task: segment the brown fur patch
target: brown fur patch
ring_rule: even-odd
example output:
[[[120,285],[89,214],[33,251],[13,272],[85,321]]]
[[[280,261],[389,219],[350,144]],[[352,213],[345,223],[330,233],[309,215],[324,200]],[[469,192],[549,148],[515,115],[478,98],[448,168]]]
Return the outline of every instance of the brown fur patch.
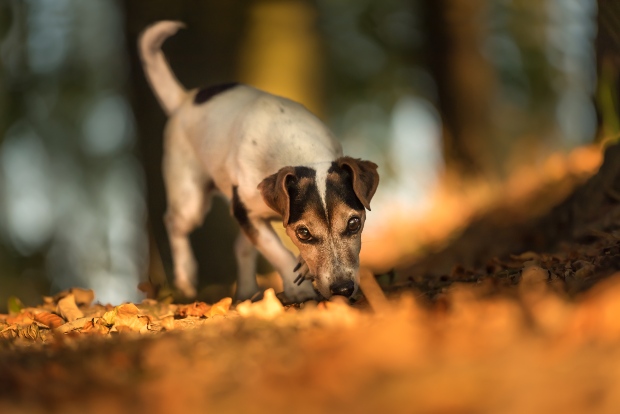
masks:
[[[262,181],[258,186],[258,188],[266,204],[272,209],[282,216],[284,227],[289,223],[290,200],[286,182],[291,177],[295,178],[295,168],[289,166],[281,169],[276,173],[269,176]]]
[[[236,82],[230,82],[228,83],[224,83],[202,88],[198,91],[194,97],[194,104],[199,105],[204,103],[208,101],[215,96],[237,86],[239,84]]]
[[[330,215],[331,219],[329,226],[321,209],[307,209],[300,220],[287,227],[287,233],[296,245],[310,270],[315,288],[325,297],[331,296],[330,286],[349,280],[356,282],[357,272],[359,265],[359,254],[361,247],[361,235],[365,214],[363,207],[359,210],[351,208],[341,200],[334,199],[330,202],[331,206]],[[350,234],[347,230],[348,220],[354,216],[359,217],[362,223],[362,227],[354,234]],[[299,227],[307,228],[312,236],[312,240],[304,242],[297,238],[296,232]]]
[[[373,162],[356,159],[349,157],[341,157],[336,162],[339,167],[349,169],[353,176],[353,189],[356,195],[365,208],[370,210],[370,201],[375,193],[379,183],[379,176],[377,172],[377,165]]]

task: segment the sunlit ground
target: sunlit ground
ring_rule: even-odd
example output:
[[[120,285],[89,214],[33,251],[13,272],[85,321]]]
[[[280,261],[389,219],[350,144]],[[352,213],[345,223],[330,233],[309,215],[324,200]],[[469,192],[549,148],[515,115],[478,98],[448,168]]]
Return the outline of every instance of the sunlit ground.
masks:
[[[146,268],[145,196],[139,165],[132,154],[133,122],[124,96],[123,71],[103,90],[96,87],[79,102],[65,101],[68,108],[84,107],[84,117],[72,110],[68,119],[53,117],[64,94],[35,87],[28,105],[33,110],[16,121],[0,147],[4,198],[0,204],[4,241],[26,255],[40,247],[54,289],[81,284],[96,289],[66,292],[39,300],[36,307],[24,307],[14,298],[0,322],[0,412],[179,412],[305,412],[544,413],[617,412],[620,405],[620,362],[618,200],[610,196],[605,214],[585,242],[552,252],[510,252],[480,269],[460,269],[470,280],[462,280],[457,270],[431,291],[420,284],[393,286],[384,294],[373,275],[423,259],[426,254],[448,245],[475,219],[500,210],[506,221],[519,223],[544,214],[596,171],[602,160],[600,147],[577,147],[593,139],[596,122],[592,98],[595,87],[594,43],[596,2],[560,2],[494,2],[496,16],[526,16],[527,24],[513,31],[516,18],[496,19],[481,47],[500,77],[506,74],[512,82],[494,84],[498,105],[488,109],[504,140],[528,138],[553,155],[514,163],[505,180],[466,182],[445,172],[441,148],[442,122],[427,90],[408,90],[422,78],[430,91],[434,82],[425,70],[406,68],[417,75],[401,78],[381,69],[390,56],[356,25],[363,7],[340,10],[336,2],[318,1],[335,55],[330,57],[359,81],[360,93],[333,112],[324,105],[321,65],[327,59],[319,44],[315,12],[304,2],[258,2],[249,13],[248,33],[240,59],[240,80],[302,102],[333,126],[347,154],[379,162],[382,182],[369,213],[363,237],[362,290],[366,296],[352,305],[341,299],[284,308],[270,290],[261,301],[233,306],[230,297],[215,305],[170,303],[170,296],[139,302],[135,285]],[[108,64],[122,66],[120,10],[86,9],[79,15],[74,2],[32,2],[32,9],[21,9],[27,30],[14,30],[2,47],[3,56],[32,55],[30,70],[47,86],[63,73],[61,61],[81,55],[69,45],[80,44],[90,65],[83,73],[109,74]],[[377,15],[376,26],[393,35],[391,28],[413,27],[414,14],[404,9],[398,13]],[[203,297],[231,296],[235,290],[229,286],[211,286]],[[282,289],[278,274],[261,275],[261,286]],[[66,28],[71,16],[79,25],[79,42],[70,42]],[[550,85],[546,102],[537,108],[536,85]],[[117,126],[108,142],[100,136],[108,121]],[[390,87],[400,92],[389,104],[379,102]],[[30,33],[30,47],[24,52],[17,34]],[[532,51],[546,70],[532,74]],[[129,298],[137,302],[117,306],[92,303],[97,300],[116,304]],[[21,75],[23,67],[6,65],[10,74]],[[108,36],[96,36],[94,28],[104,26]],[[94,47],[98,37],[107,42],[107,48]],[[52,136],[68,140],[56,148]],[[160,259],[151,245],[151,262]],[[158,263],[159,280],[164,280],[162,263]],[[58,128],[59,120],[76,128]],[[114,3],[97,3],[103,9]]]
[[[567,154],[557,153],[549,157],[538,166],[526,166],[515,169],[503,185],[492,185],[487,182],[469,183],[442,183],[433,192],[426,206],[421,209],[415,205],[398,203],[389,199],[389,194],[374,203],[373,210],[369,214],[363,236],[362,263],[379,273],[409,263],[424,254],[442,248],[473,219],[493,210],[504,208],[509,210],[511,205],[523,205],[523,201],[540,192],[541,203],[534,200],[527,204],[527,210],[513,212],[523,217],[533,218],[543,213],[566,197],[576,184],[584,180],[596,172],[602,161],[601,149],[595,145],[575,149]]]
[[[366,224],[362,238],[361,266],[370,268],[376,275],[408,266],[429,253],[438,251],[445,247],[460,234],[472,220],[494,211],[504,211],[521,220],[533,219],[549,212],[551,208],[565,199],[574,188],[596,173],[602,161],[602,151],[600,146],[592,145],[577,148],[566,154],[558,153],[551,155],[538,166],[523,166],[515,169],[502,185],[493,185],[488,182],[467,183],[461,182],[446,182],[439,184],[430,197],[421,203],[391,200],[389,193],[373,201],[372,211],[368,212]],[[279,292],[282,288],[282,283],[277,273],[258,274],[260,288],[272,288]],[[234,291],[234,286],[209,286],[203,292],[206,297],[214,300],[225,294],[231,295]],[[295,248],[279,223],[274,223],[274,227],[287,247],[296,253]]]

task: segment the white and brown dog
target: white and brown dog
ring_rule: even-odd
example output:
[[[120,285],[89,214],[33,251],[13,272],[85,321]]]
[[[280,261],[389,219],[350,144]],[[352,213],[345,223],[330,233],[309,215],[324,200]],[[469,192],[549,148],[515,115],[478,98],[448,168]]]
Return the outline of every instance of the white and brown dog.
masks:
[[[148,81],[169,118],[165,131],[163,170],[168,199],[168,209],[165,217],[173,256],[176,286],[188,296],[194,297],[196,266],[187,235],[201,224],[215,194],[224,195],[232,204],[232,212],[242,228],[235,245],[238,270],[237,299],[247,299],[259,291],[254,270],[258,250],[282,276],[285,300],[296,302],[335,295],[352,296],[357,289],[361,235],[365,220],[365,212],[378,186],[377,166],[371,162],[342,156],[341,146],[322,122],[298,103],[243,85],[233,83],[192,91],[185,90],[173,74],[161,50],[162,43],[184,25],[180,22],[162,21],[147,28],[140,37],[139,48]],[[271,220],[282,218],[288,235],[299,249],[301,257],[297,258],[283,246],[270,224]]]

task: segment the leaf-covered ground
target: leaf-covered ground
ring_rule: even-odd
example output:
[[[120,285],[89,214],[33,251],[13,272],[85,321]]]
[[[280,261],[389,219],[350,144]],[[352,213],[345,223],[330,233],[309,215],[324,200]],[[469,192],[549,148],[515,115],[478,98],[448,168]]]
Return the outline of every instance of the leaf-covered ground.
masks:
[[[338,298],[326,303],[282,307],[270,290],[261,302],[232,305],[230,299],[213,304],[176,305],[149,300],[115,307],[92,304],[92,292],[76,289],[45,299],[38,308],[23,308],[16,299],[9,304],[10,314],[0,317],[0,413],[58,413],[283,412],[524,413],[560,411],[565,413],[616,412],[620,404],[620,224],[620,150],[612,146],[599,173],[548,214],[534,216],[523,213],[536,197],[543,198],[546,188],[510,207],[483,216],[444,250],[432,254],[397,272],[396,283],[382,290],[368,271],[362,272],[362,289],[367,296],[352,306]]]

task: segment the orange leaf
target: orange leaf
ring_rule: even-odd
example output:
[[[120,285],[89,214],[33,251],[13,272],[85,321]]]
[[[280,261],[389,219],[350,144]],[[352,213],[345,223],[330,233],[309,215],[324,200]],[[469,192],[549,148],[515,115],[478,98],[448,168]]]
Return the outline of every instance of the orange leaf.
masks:
[[[93,331],[95,329],[95,325],[92,319],[91,321],[86,322],[82,328],[81,331],[82,333],[89,332]]]
[[[52,329],[54,329],[64,324],[66,322],[60,317],[52,313],[43,311],[45,312],[40,312],[34,315],[34,320]]]
[[[89,321],[84,325],[80,331],[81,333],[92,334],[100,334],[104,335],[109,333],[110,329],[106,326],[102,324],[94,322],[92,319],[91,321]]]
[[[118,332],[146,332],[149,320],[147,316],[138,315],[115,320],[116,321],[114,327]]]
[[[20,337],[27,339],[34,340],[38,339],[40,338],[40,334],[39,327],[34,323],[31,324],[23,328],[18,331]]]
[[[13,339],[17,337],[18,335],[18,329],[17,325],[11,325],[4,328],[0,328],[0,338],[9,339]]]
[[[175,313],[175,316],[183,318],[190,316],[200,317],[204,317],[211,308],[211,306],[203,302],[197,302],[187,305],[182,305],[178,307]]]
[[[72,288],[71,287],[70,291],[74,296],[76,304],[80,306],[90,306],[90,305],[94,299],[94,292],[92,289]]]
[[[83,328],[85,324],[89,322],[92,319],[85,317],[83,318],[79,318],[73,321],[69,322],[66,323],[55,329],[55,331],[61,333],[65,333],[77,330]]]
[[[67,321],[71,322],[77,319],[84,317],[83,312],[76,306],[75,298],[73,294],[69,294],[58,301],[58,306],[57,304],[58,311]]]
[[[141,315],[139,310],[133,303],[129,303],[117,306],[113,312],[115,313],[112,319],[108,316],[106,319],[106,316],[111,312],[109,312],[104,315],[104,319],[111,320],[117,331],[121,332],[129,330],[138,332],[145,330],[150,320],[148,316]]]
[[[174,328],[174,317],[171,315],[170,315],[160,319],[160,326],[166,330],[173,330]]]
[[[22,311],[22,312],[18,314],[13,316],[9,315],[6,319],[6,323],[9,324],[14,324],[29,325],[34,319],[34,315],[30,312],[26,311]]]
[[[123,304],[116,307],[116,316],[121,318],[126,317],[130,317],[135,316],[140,314],[140,310],[132,303],[125,303],[127,304]]]
[[[247,300],[237,305],[236,308],[237,312],[242,316],[254,316],[263,319],[272,319],[284,311],[284,308],[271,287],[264,292],[263,300],[253,303],[251,301]]]
[[[208,313],[208,316],[211,317],[215,315],[222,315],[226,314],[229,310],[232,303],[232,298],[228,297],[222,299],[213,305],[212,304],[211,308]]]
[[[94,299],[94,291],[90,289],[75,288],[71,288],[71,289],[60,292],[53,297],[53,300],[57,302],[69,295],[73,295],[77,305],[82,305],[89,306]]]

